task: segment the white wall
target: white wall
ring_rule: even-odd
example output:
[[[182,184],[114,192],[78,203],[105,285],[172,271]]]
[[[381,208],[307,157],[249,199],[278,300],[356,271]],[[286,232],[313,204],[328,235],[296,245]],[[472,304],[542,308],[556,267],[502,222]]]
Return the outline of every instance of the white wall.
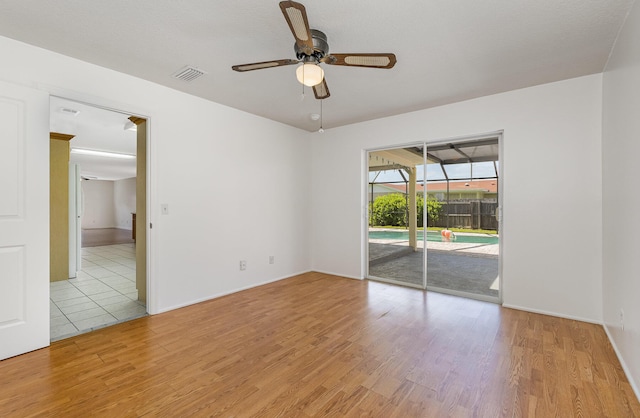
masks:
[[[132,217],[131,213],[136,211],[136,178],[115,181],[103,180],[82,180],[83,198],[83,206],[82,229],[111,228],[132,229]]]
[[[132,213],[136,212],[136,177],[127,179],[119,180],[113,182],[114,187],[113,188],[115,212],[115,223],[117,228],[132,230]]]
[[[640,223],[638,219],[640,212],[640,196],[638,189],[640,156],[640,5],[636,2],[620,34],[605,71],[603,85],[603,275],[603,314],[606,328],[638,396],[640,398],[640,280],[638,276],[638,255],[640,251]],[[624,331],[622,328],[619,315],[621,308],[624,312]]]
[[[82,180],[81,184],[83,196],[82,225],[82,229],[108,228],[112,228],[116,227],[115,205],[114,198],[114,182],[106,180]]]
[[[149,311],[154,313],[303,272],[310,269],[309,240],[309,188],[311,173],[307,166],[310,156],[310,136],[299,130],[126,75],[8,39],[0,37],[0,52],[3,58],[0,79],[44,90],[58,95],[149,117],[149,212],[153,228],[149,233],[149,250],[151,257]],[[169,215],[159,216],[160,203],[169,203]],[[238,271],[239,259],[247,259],[247,271]],[[268,255],[275,255],[276,264],[268,265]],[[206,77],[194,82],[207,83]]]
[[[440,107],[328,130],[313,142],[312,251],[312,269],[358,278],[363,277],[363,220],[366,209],[363,187],[365,181],[363,149],[424,141],[431,142],[443,139],[504,130],[504,154],[500,157],[504,172],[503,185],[503,293],[505,305],[567,317],[597,322],[602,321],[601,274],[601,219],[601,102],[602,75],[584,77],[500,94]]]

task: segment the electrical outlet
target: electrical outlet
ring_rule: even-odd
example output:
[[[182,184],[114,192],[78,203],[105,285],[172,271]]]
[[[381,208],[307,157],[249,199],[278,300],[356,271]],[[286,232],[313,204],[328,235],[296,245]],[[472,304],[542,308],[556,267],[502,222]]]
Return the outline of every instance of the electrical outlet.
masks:
[[[239,265],[241,271],[242,271],[246,270],[247,264],[246,260],[240,260]]]
[[[621,329],[623,332],[624,330],[624,311],[621,307],[619,314]]]
[[[273,256],[269,256],[269,264],[274,264],[275,262],[275,257]]]

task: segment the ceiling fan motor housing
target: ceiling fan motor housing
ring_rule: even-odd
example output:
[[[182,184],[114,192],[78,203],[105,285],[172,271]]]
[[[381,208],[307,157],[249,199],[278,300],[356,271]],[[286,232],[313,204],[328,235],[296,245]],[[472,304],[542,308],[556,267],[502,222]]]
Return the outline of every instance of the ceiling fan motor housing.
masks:
[[[313,29],[310,29],[314,49],[311,55],[307,54],[296,44],[294,44],[294,48],[298,59],[304,62],[318,62],[328,54],[329,50],[329,46],[327,40],[327,36],[321,31]]]

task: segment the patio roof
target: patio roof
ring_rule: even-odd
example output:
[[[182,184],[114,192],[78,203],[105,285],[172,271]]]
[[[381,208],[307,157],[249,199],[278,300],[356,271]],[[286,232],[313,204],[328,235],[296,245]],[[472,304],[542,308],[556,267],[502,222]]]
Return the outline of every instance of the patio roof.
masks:
[[[498,136],[478,140],[458,142],[454,141],[432,145],[427,145],[426,156],[426,164],[432,168],[428,170],[431,174],[430,178],[425,181],[445,181],[466,179],[471,180],[498,178]],[[369,172],[397,171],[405,183],[407,179],[403,171],[408,173],[417,166],[422,173],[422,167],[425,163],[423,154],[424,145],[369,152]],[[467,165],[468,169],[468,176],[465,172]],[[384,184],[391,181],[379,181]],[[372,182],[376,183],[377,175]]]
[[[450,181],[448,186],[447,185],[447,181],[437,181],[429,182],[427,189],[428,192],[440,192],[447,191],[447,187],[449,187],[450,192],[478,192],[497,193],[498,189],[497,181],[493,178],[488,180],[477,180],[473,181],[463,180],[458,180]],[[381,183],[376,184],[384,186],[402,193],[406,192],[406,183]],[[416,192],[422,192],[425,184],[419,183],[416,186]]]
[[[498,137],[487,138],[487,139],[464,142],[458,142],[442,143],[434,145],[427,145],[427,164],[435,164],[446,165],[466,163],[498,161]],[[424,164],[423,155],[423,146],[416,146],[412,147],[375,151],[369,152],[369,171],[378,171],[409,168]]]
[[[499,150],[498,147],[498,137],[484,140],[479,140],[468,142],[439,144],[434,146],[427,146],[427,157],[428,163],[437,163],[443,165],[478,162],[485,162],[498,161]]]

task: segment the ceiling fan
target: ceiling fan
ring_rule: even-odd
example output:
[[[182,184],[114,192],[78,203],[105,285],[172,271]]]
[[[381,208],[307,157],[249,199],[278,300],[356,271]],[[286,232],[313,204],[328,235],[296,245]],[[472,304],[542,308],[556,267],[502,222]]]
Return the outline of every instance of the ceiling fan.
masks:
[[[279,6],[295,39],[294,49],[298,60],[290,59],[276,60],[232,66],[233,71],[243,72],[268,68],[291,65],[302,63],[296,71],[298,81],[313,88],[316,99],[327,99],[330,95],[323,70],[319,65],[320,63],[332,65],[388,69],[394,67],[397,58],[391,53],[370,53],[330,54],[326,35],[318,30],[310,29],[305,8],[302,4],[292,1],[280,1]]]

